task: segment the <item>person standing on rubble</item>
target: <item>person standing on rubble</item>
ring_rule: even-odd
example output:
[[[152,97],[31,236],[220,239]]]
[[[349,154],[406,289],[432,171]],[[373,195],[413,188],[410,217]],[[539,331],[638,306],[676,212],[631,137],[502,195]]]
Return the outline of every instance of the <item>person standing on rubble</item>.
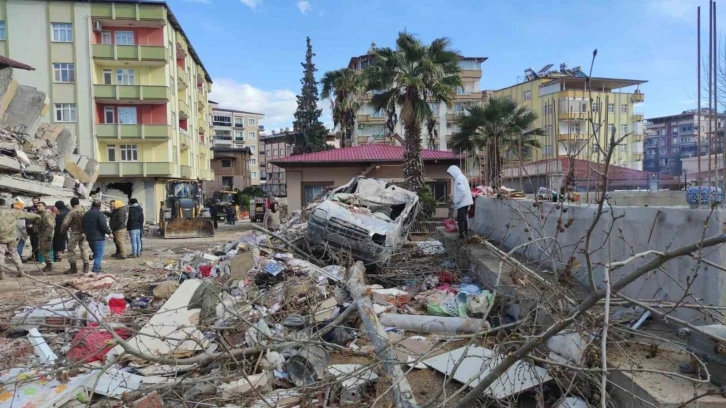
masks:
[[[29,241],[29,236],[27,230],[26,223],[26,219],[18,219],[16,222],[16,228],[18,241],[17,246],[17,253],[22,262],[22,257],[25,243]],[[13,203],[12,208],[19,211],[23,211],[25,204],[20,198],[16,198],[16,201]]]
[[[469,206],[473,204],[473,200],[468,180],[457,165],[453,165],[448,168],[447,172],[453,179],[453,206],[456,213],[456,218],[460,239],[465,239],[468,234],[468,223],[467,214]]]
[[[37,220],[41,217],[36,214],[6,207],[6,199],[0,198],[0,280],[4,279],[6,270],[5,261],[7,258],[14,267],[18,277],[22,277],[22,262],[16,250],[16,242],[18,238],[17,231],[17,220]]]
[[[127,228],[131,244],[131,252],[130,257],[134,257],[137,258],[141,256],[142,246],[142,237],[144,222],[144,217],[143,210],[137,200],[138,199],[132,198],[129,201]]]
[[[109,226],[113,234],[114,242],[117,252],[113,257],[116,259],[126,259],[125,237],[127,234],[127,208],[121,200],[114,200],[112,212],[110,214]]]
[[[280,225],[280,220],[279,205],[277,201],[273,201],[270,205],[269,209],[265,212],[263,220],[263,227],[270,231],[274,232],[278,230]]]
[[[61,232],[61,228],[64,220],[68,215],[69,211],[63,201],[55,201],[55,207],[57,211],[55,217],[55,227],[53,239],[54,262],[61,262],[61,253],[66,252],[68,236],[67,233]]]
[[[83,230],[93,253],[93,265],[92,272],[99,273],[101,270],[105,249],[105,240],[107,235],[112,235],[112,232],[107,223],[104,214],[100,211],[101,207],[101,201],[94,199],[91,209],[85,213],[82,220]]]
[[[64,272],[66,274],[74,274],[78,272],[77,267],[77,259],[76,246],[80,253],[81,260],[83,263],[83,273],[88,273],[90,270],[88,252],[85,245],[86,239],[83,228],[83,217],[86,212],[80,205],[79,199],[75,197],[70,200],[72,208],[62,222],[60,230],[61,234],[66,234],[70,231],[70,236],[68,244],[68,257],[70,269]]]
[[[38,257],[38,252],[39,248],[38,241],[38,236],[35,224],[32,222],[26,222],[26,227],[30,240],[32,252],[31,260],[37,261]],[[26,209],[26,211],[34,214],[38,214],[38,204],[41,200],[35,196],[32,200],[32,206]]]
[[[43,257],[45,264],[45,266],[42,271],[45,272],[52,272],[53,268],[53,259],[50,254],[53,244],[53,238],[55,227],[55,217],[44,202],[39,202],[37,206],[40,219],[36,224],[36,228],[38,235],[39,255]]]

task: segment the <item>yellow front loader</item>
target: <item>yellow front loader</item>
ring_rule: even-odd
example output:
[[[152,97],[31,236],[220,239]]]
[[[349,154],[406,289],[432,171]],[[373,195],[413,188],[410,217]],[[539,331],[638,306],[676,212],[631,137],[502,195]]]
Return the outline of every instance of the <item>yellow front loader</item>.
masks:
[[[160,225],[164,238],[184,238],[213,237],[215,233],[213,221],[210,216],[204,214],[204,209],[201,191],[201,182],[172,180],[166,183],[166,199],[161,203],[160,216]]]

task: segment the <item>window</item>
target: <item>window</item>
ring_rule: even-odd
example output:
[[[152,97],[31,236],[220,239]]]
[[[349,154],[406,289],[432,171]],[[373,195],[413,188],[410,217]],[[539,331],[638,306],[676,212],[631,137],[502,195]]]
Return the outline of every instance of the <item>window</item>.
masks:
[[[234,120],[234,126],[237,127],[244,127],[243,122],[244,124],[243,118],[241,117],[235,117]]]
[[[255,124],[255,119],[253,118],[249,118],[248,121],[248,125],[254,126]]]
[[[627,124],[621,124],[620,127],[620,136],[626,135],[628,131],[628,127]]]
[[[256,171],[252,171],[251,174],[251,178],[257,178],[257,173]]]
[[[138,145],[132,144],[134,145],[120,145],[121,157],[121,161],[138,161]]]
[[[627,154],[628,149],[627,145],[621,145],[620,148],[621,153],[623,153]]]
[[[213,117],[213,125],[216,126],[225,126],[230,127],[232,126],[231,122],[232,122],[231,116],[227,116],[215,115]]]
[[[114,116],[115,118],[114,111],[114,107],[109,106],[105,106],[107,107],[104,107],[104,123],[109,124],[113,124],[115,121]]]
[[[116,160],[116,146],[114,145],[107,145],[107,151],[108,161],[113,162],[117,161]]]
[[[432,193],[433,193],[436,200],[437,204],[445,204],[448,199],[448,188],[449,184],[448,181],[437,181],[432,183],[428,183],[427,186]]]
[[[546,125],[544,129],[545,133],[545,134],[549,135],[553,135],[553,125]]]
[[[76,104],[55,104],[55,122],[76,122]]]
[[[135,71],[132,69],[116,69],[117,81],[117,85],[134,85],[135,79]]]
[[[256,146],[250,146],[251,153],[254,153],[252,154],[256,153]]]
[[[174,86],[175,82],[174,77],[172,76],[170,76],[170,84],[172,84],[170,87],[170,91],[171,95],[175,95],[176,93],[176,87]]]
[[[326,191],[326,186],[320,185],[314,185],[310,186],[304,186],[304,206],[312,202]]]
[[[531,90],[528,90],[523,92],[523,100],[531,100],[532,98],[532,94]]]
[[[224,168],[231,168],[232,166],[231,159],[222,159],[221,162],[221,167]]]
[[[551,156],[553,153],[553,146],[551,145],[545,145],[543,149],[543,154],[547,156]]]
[[[116,31],[115,34],[115,41],[116,45],[134,45],[134,32],[132,31]]]
[[[620,112],[623,113],[627,113],[628,111],[628,106],[625,104],[621,104],[620,107]]]
[[[0,40],[6,40],[6,25],[5,21],[0,21]]]
[[[613,104],[608,104],[608,112],[610,113],[614,113],[615,105]]]
[[[118,124],[137,124],[137,111],[136,107],[118,107]]]
[[[248,132],[248,138],[251,139],[255,139],[256,137],[256,136],[255,132]]]
[[[111,85],[112,83],[112,73],[111,69],[103,69],[103,83],[107,85]]]
[[[250,166],[251,165],[255,165],[257,164],[257,160],[255,158],[251,158],[249,161]]]
[[[569,133],[572,134],[579,134],[580,132],[580,126],[578,122],[570,124],[569,129]]]
[[[271,151],[269,150],[266,151],[266,156],[270,156],[271,155]]]
[[[600,107],[598,102],[593,102],[592,105],[592,111],[595,112],[599,112],[600,108]]]
[[[51,23],[52,27],[53,34],[53,42],[73,42],[73,38],[72,23]]]
[[[228,176],[224,176],[223,178],[222,176],[222,185],[225,186],[233,186],[234,182],[233,181],[233,177]]]
[[[242,141],[244,138],[244,132],[242,131],[236,131],[235,134],[235,140],[237,140]]]
[[[111,32],[109,31],[103,31],[101,34],[101,44],[105,44],[108,45],[112,44],[111,36]]]
[[[280,157],[283,157],[284,155],[284,151],[281,147],[281,149],[279,149],[279,153],[278,153]]]
[[[53,63],[54,75],[54,81],[61,83],[70,83],[75,82],[75,64],[71,63]]]
[[[274,149],[272,151],[272,157],[277,157],[277,151],[278,150]]]

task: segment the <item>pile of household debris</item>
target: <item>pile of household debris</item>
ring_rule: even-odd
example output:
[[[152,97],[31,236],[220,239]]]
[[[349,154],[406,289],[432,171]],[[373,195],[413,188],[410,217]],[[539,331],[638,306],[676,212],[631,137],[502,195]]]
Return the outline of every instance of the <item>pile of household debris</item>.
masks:
[[[49,109],[48,99],[44,93],[33,87],[21,85],[13,78],[13,67],[2,63],[0,67],[0,192],[14,195],[38,197],[52,201],[56,199],[65,200],[74,196],[86,197],[99,174],[99,164],[94,160],[84,156],[73,154],[76,147],[76,137],[63,126],[55,124],[41,123],[44,116],[48,115]],[[22,66],[14,63],[11,65]]]

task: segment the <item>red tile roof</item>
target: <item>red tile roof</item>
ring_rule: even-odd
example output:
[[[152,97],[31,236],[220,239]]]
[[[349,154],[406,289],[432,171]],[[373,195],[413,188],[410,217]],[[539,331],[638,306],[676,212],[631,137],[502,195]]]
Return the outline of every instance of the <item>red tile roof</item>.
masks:
[[[2,56],[0,56],[0,66],[9,66],[15,68],[26,70],[31,70],[31,71],[35,70],[35,68],[26,64],[22,63],[6,57]]]
[[[269,161],[274,164],[303,163],[330,163],[369,162],[403,162],[404,148],[400,146],[396,146],[381,144],[370,144],[366,145],[336,149],[318,152],[285,157]],[[460,155],[447,151],[422,149],[421,154],[424,161],[445,160],[458,160]]]

